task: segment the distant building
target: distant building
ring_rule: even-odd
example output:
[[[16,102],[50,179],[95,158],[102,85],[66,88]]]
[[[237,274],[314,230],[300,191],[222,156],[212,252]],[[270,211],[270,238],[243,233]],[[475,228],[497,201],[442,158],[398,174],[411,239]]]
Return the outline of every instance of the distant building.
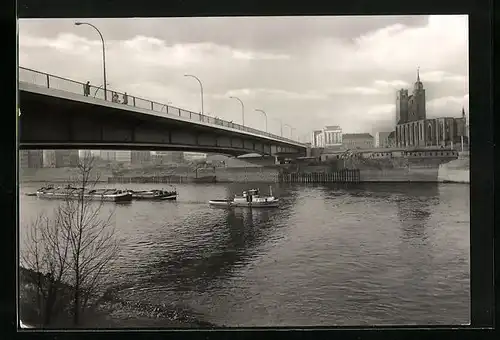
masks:
[[[184,152],[183,155],[184,160],[189,161],[199,160],[203,160],[207,158],[207,155],[204,153],[188,152]]]
[[[317,148],[326,148],[336,146],[342,146],[342,129],[338,126],[327,126],[321,130],[316,130],[312,132],[311,141],[311,146]]]
[[[311,143],[313,147],[318,148],[324,147],[324,139],[323,130],[314,130],[312,133],[311,139]]]
[[[43,166],[43,151],[41,150],[20,150],[19,153],[19,167],[24,169],[29,168],[42,168]]]
[[[152,161],[151,151],[131,151],[131,164],[142,165],[150,164]]]
[[[462,137],[465,137],[467,143],[468,143],[465,113],[463,108],[461,118],[447,117],[443,117],[431,119],[426,119],[426,107],[425,90],[419,76],[419,72],[417,72],[417,81],[415,82],[412,95],[408,96],[408,90],[400,89],[397,94],[396,107],[396,127],[395,132],[396,142],[396,146],[401,147],[424,146],[446,146],[461,142]]]
[[[388,147],[396,147],[396,132],[394,131],[392,131],[387,138],[388,143]]]
[[[94,152],[93,154],[92,150],[79,150],[79,156],[80,160],[82,160],[86,158],[92,158],[94,156]]]
[[[25,169],[29,168],[29,157],[28,155],[29,151],[27,150],[19,150],[19,159],[18,157],[19,167],[21,169]]]
[[[343,144],[344,148],[351,149],[360,149],[373,148],[374,140],[373,136],[371,134],[367,133],[355,133],[351,134],[344,134],[343,137]]]
[[[115,161],[121,163],[125,163],[130,164],[131,162],[131,151],[127,150],[117,150],[119,151],[115,151]]]
[[[70,167],[77,167],[79,163],[79,157],[78,150],[70,150],[69,158],[70,160]]]
[[[389,138],[389,134],[390,136],[391,132],[376,132],[374,139],[374,147],[379,148],[386,148],[390,146]]]
[[[69,150],[56,150],[55,153],[55,159],[56,167],[76,167],[78,164],[78,158],[77,151]]]
[[[77,167],[79,160],[79,154],[77,150],[43,150],[43,166],[51,168],[72,167]]]
[[[152,152],[152,163],[155,164],[163,164],[182,163],[184,159],[183,156],[183,152],[179,151],[155,151],[157,152]]]
[[[43,167],[50,168],[55,168],[56,166],[56,150],[43,150]]]
[[[100,153],[100,157],[103,161],[112,162],[116,161],[116,151],[112,150],[101,150]]]

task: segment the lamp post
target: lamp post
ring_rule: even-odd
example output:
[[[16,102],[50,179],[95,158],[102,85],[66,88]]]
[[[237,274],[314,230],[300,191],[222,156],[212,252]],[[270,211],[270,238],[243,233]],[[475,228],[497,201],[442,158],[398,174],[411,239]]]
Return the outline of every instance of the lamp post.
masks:
[[[201,96],[201,114],[204,115],[204,110],[203,87],[201,80],[197,77],[193,75],[187,74],[186,74],[183,76],[193,78],[197,80],[200,86]]]
[[[283,124],[283,125],[288,127],[290,130],[290,139],[292,136],[292,130],[293,128],[291,126],[287,124]]]
[[[268,132],[267,123],[268,119],[267,115],[265,111],[260,109],[255,109],[255,111],[260,112],[263,114],[264,114],[265,118],[265,128],[266,132]]]
[[[106,76],[106,66],[105,47],[105,43],[102,34],[98,28],[92,24],[91,23],[83,22],[75,22],[75,25],[78,26],[83,25],[87,25],[91,27],[96,30],[100,37],[102,42],[102,46],[103,64],[103,74],[104,94],[104,99],[107,100],[107,90],[106,83],[107,85]]]
[[[245,126],[244,113],[244,105],[243,101],[239,98],[234,96],[230,96],[229,98],[238,100],[240,103],[242,107],[242,126]]]
[[[280,124],[280,136],[283,137],[283,123],[281,119],[274,118],[276,119],[274,120],[277,120]]]

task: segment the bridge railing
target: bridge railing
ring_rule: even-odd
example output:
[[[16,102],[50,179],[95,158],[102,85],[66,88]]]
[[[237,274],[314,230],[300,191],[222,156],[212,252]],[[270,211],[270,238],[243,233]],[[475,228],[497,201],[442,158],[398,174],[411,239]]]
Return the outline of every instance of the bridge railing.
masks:
[[[202,122],[214,125],[218,125],[272,138],[283,141],[297,144],[298,142],[294,140],[238,124],[204,114],[193,112],[169,105],[160,103],[117,91],[111,90],[107,87],[106,96],[105,98],[103,84],[98,86],[90,85],[89,97],[115,102],[134,107],[150,110],[168,115],[180,117]],[[85,83],[53,75],[27,68],[19,67],[18,81],[29,83],[53,89],[85,95]]]

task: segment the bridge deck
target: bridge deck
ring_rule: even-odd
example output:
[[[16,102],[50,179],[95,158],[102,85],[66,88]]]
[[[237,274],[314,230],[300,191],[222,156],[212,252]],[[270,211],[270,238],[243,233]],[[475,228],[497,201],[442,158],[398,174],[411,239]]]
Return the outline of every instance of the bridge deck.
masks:
[[[270,140],[279,141],[288,144],[305,148],[305,145],[296,141],[252,128],[202,114],[196,113],[176,107],[140,98],[136,96],[115,91],[107,90],[106,101],[102,86],[97,87],[90,85],[90,95],[84,96],[84,83],[65,78],[22,67],[19,67],[19,88],[26,91],[35,92],[47,95],[67,97],[78,101],[107,106],[115,106],[124,105],[123,109],[138,111],[144,113],[152,113],[185,122],[192,122],[197,125],[205,125],[220,129],[237,132],[246,135],[252,135],[262,137]],[[118,100],[112,98],[114,93],[118,94]],[[67,95],[62,94],[66,91]]]

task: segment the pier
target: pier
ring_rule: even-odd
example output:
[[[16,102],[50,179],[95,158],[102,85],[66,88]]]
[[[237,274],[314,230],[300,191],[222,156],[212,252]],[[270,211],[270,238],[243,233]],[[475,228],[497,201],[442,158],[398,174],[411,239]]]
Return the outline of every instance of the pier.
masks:
[[[336,172],[326,173],[327,172],[317,173],[297,173],[279,174],[278,178],[278,182],[283,183],[360,183],[360,169],[345,169]]]

